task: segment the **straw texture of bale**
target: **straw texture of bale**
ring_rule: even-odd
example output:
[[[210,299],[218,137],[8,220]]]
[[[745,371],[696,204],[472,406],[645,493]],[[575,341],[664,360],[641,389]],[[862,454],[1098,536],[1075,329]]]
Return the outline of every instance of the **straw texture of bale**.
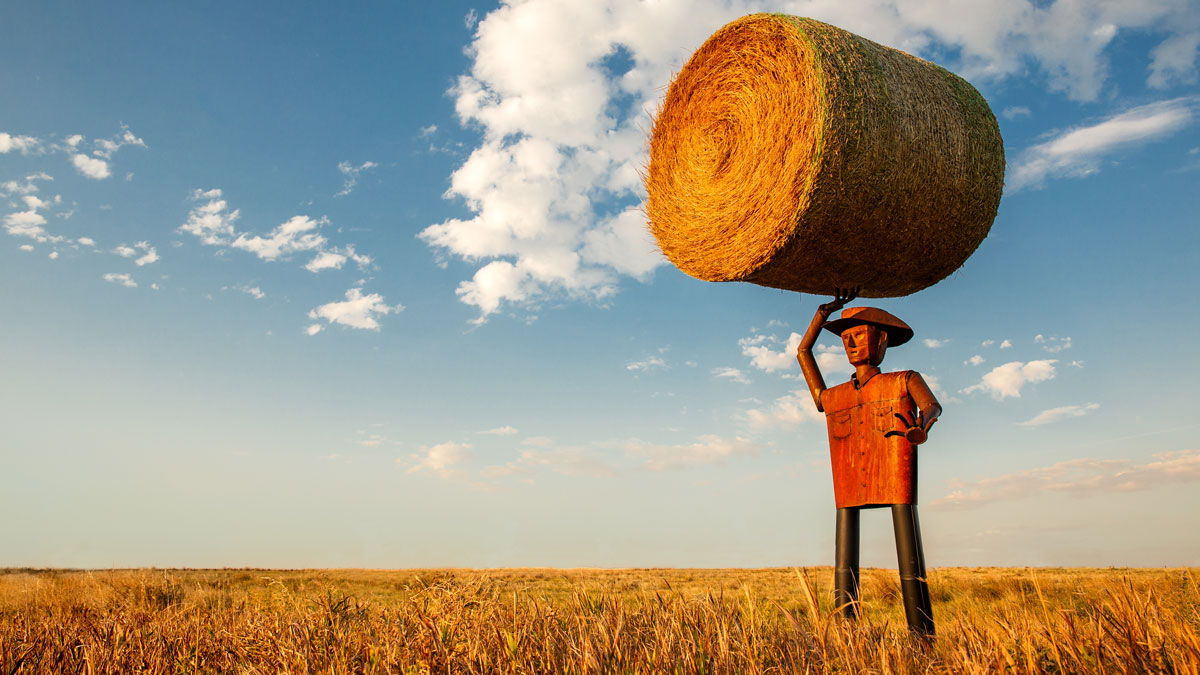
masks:
[[[987,103],[969,83],[936,65],[815,20],[776,14],[755,14],[730,23],[711,36],[676,75],[653,126],[647,184],[650,227],[665,255],[686,274],[708,281],[741,281],[802,292],[832,294],[836,287],[860,286],[863,297],[907,296],[937,282],[961,266],[987,235],[997,210],[1003,186],[1004,156],[998,125]]]

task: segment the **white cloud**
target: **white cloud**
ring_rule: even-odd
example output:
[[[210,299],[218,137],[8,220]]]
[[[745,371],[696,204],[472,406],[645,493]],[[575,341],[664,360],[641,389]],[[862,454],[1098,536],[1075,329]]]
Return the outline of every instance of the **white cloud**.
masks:
[[[119,245],[112,251],[117,255],[127,258],[132,257],[137,254],[137,250],[132,247],[125,245]]]
[[[1012,347],[1012,344],[1010,340],[1006,339],[1004,340],[1003,340],[999,346],[1000,349],[1006,349]]]
[[[102,278],[106,281],[132,288],[136,288],[137,284],[128,273],[105,273]]]
[[[1081,497],[1152,489],[1166,485],[1200,481],[1200,450],[1180,450],[1153,454],[1154,460],[1140,464],[1128,459],[1101,459],[1083,458],[1064,461],[1049,466],[973,481],[951,481],[948,494],[929,503],[931,508],[949,510],[966,510],[997,502],[1015,500],[1050,492],[1066,493]]]
[[[81,134],[75,134],[66,138],[65,141],[69,147],[74,148],[80,144],[84,138]]]
[[[973,366],[977,366],[985,362],[985,359],[980,355],[976,354],[963,363],[968,364]]]
[[[668,366],[664,359],[656,356],[650,356],[642,360],[631,362],[626,365],[626,370],[636,372],[649,372],[659,370],[666,370]]]
[[[35,250],[35,246],[28,244],[25,244],[18,246],[19,250],[25,251],[29,252]]]
[[[145,253],[134,261],[137,266],[142,266],[153,263],[160,260],[155,248],[151,246],[147,248]]]
[[[740,339],[738,343],[741,348],[743,355],[749,358],[751,366],[768,373],[780,370],[789,370],[798,365],[796,350],[803,337],[800,333],[792,332],[786,342],[781,342],[776,336],[759,334]]]
[[[1195,98],[1179,98],[1136,107],[1089,126],[1072,128],[1043,143],[1034,146],[1021,153],[1016,160],[1007,180],[1007,190],[1014,191],[1029,187],[1041,187],[1048,178],[1085,176],[1099,171],[1101,160],[1119,149],[1165,137],[1192,123]]]
[[[1063,338],[1053,337],[1047,338],[1041,334],[1037,334],[1034,339],[1034,343],[1042,345],[1043,350],[1050,353],[1057,353],[1071,348],[1072,344],[1072,340],[1070,336]]]
[[[200,239],[204,245],[228,245],[234,236],[235,230],[234,225],[241,213],[236,209],[229,212],[227,203],[222,199],[222,191],[218,189],[204,191],[197,189],[191,195],[192,201],[203,201],[203,203],[191,209],[186,222],[177,231],[189,233]]]
[[[251,296],[256,299],[260,299],[264,298],[266,294],[257,286],[243,286],[238,289],[244,293]]]
[[[816,422],[824,422],[824,415],[817,410],[810,392],[806,390],[796,390],[775,400],[770,408],[765,410],[751,409],[745,412],[746,419],[753,428],[759,429],[782,428],[793,428],[805,423]]]
[[[317,334],[323,330],[323,326],[319,324],[309,324],[305,329],[305,333],[309,336],[313,336]]]
[[[360,288],[352,288],[345,292],[346,300],[327,303],[310,311],[308,317],[315,320],[324,319],[331,324],[335,323],[359,329],[379,330],[377,317],[395,312],[400,312],[405,308],[401,305],[390,306],[386,304],[382,295],[375,293],[363,295]],[[313,335],[321,329],[318,323],[308,327],[309,335]],[[317,326],[317,330],[313,330],[313,326]]]
[[[1014,361],[997,367],[983,376],[981,382],[966,388],[962,391],[967,394],[979,391],[986,391],[998,400],[1008,397],[1020,397],[1020,390],[1025,384],[1046,381],[1054,378],[1056,374],[1054,366],[1055,360],[1039,360],[1026,363]]]
[[[353,245],[340,249],[334,248],[319,251],[316,256],[305,265],[305,269],[315,273],[327,269],[340,269],[348,259],[353,261],[362,269],[371,263],[371,258],[365,255],[357,254]]]
[[[745,438],[738,437],[726,439],[713,435],[705,435],[699,437],[695,443],[684,445],[663,445],[647,443],[636,439],[626,442],[624,447],[627,455],[640,459],[642,468],[655,471],[693,467],[700,465],[723,463],[727,460],[740,457],[757,455],[758,446]]]
[[[96,245],[95,240],[89,237],[80,237],[76,239],[78,244],[91,247],[95,247]]]
[[[479,434],[503,436],[512,435],[519,433],[517,429],[509,425],[499,427],[479,432]]]
[[[925,338],[922,343],[928,348],[934,349],[942,347],[949,343],[950,339],[941,339]]]
[[[1074,405],[1058,407],[1046,410],[1027,421],[1016,423],[1022,426],[1039,426],[1051,423],[1065,418],[1085,416],[1090,411],[1098,409],[1100,405],[1096,403],[1089,403],[1082,405]]]
[[[823,375],[828,375],[853,372],[854,368],[848,359],[844,347],[825,345],[817,345],[815,356],[817,363]]]
[[[240,234],[230,243],[231,247],[254,253],[261,259],[269,261],[288,256],[296,252],[318,250],[324,246],[327,240],[315,230],[328,223],[326,218],[315,220],[307,216],[297,215],[275,228],[265,236]]]
[[[1022,117],[1032,117],[1032,112],[1028,107],[1022,106],[1010,106],[1003,109],[1002,116],[1010,120]]]
[[[21,181],[10,180],[0,183],[0,190],[8,194],[17,194],[26,195],[36,193],[38,190],[37,181],[52,181],[53,177],[43,172],[39,172],[27,176]]]
[[[338,170],[345,176],[343,190],[333,195],[336,197],[344,196],[348,194],[353,190],[357,183],[359,174],[365,171],[375,168],[379,166],[376,162],[366,161],[356,167],[346,161],[338,163]]]
[[[83,175],[89,178],[100,180],[108,178],[111,174],[109,166],[105,160],[80,153],[71,156],[71,160],[76,169]]]
[[[995,340],[989,339],[987,339],[982,342],[980,346],[985,348],[995,344]]]
[[[454,475],[453,467],[467,459],[468,451],[472,446],[466,443],[445,442],[429,447],[421,447],[422,454],[414,457],[420,461],[408,469],[406,473],[414,473],[423,470],[427,470],[445,478]],[[404,461],[398,459],[397,462]]]
[[[1196,80],[1196,64],[1197,52],[1200,47],[1200,20],[1193,11],[1192,31],[1175,34],[1158,45],[1150,52],[1153,58],[1147,80],[1148,85],[1155,88],[1164,88],[1176,82],[1192,85]]]
[[[14,212],[6,215],[4,219],[4,225],[7,232],[11,235],[28,237],[40,242],[61,240],[61,237],[53,237],[42,227],[46,222],[45,218],[35,210]]]
[[[41,144],[40,140],[34,137],[22,135],[13,136],[5,132],[0,132],[0,154],[6,154],[13,151],[26,155],[30,154],[39,150]]]
[[[94,148],[93,152],[98,158],[111,159],[112,155],[122,147],[130,145],[145,148],[146,144],[143,140],[131,133],[127,126],[122,125],[122,132],[110,139],[94,139],[93,144]],[[68,139],[68,144],[73,148],[79,146],[79,138],[77,134]],[[71,143],[71,139],[76,139],[76,143]]]
[[[725,378],[743,384],[748,384],[751,382],[742,371],[736,368],[728,367],[720,367],[712,369],[712,374],[718,378]]]
[[[48,254],[48,258],[52,260],[56,260],[59,256],[59,252],[57,251],[52,251],[52,252]]]

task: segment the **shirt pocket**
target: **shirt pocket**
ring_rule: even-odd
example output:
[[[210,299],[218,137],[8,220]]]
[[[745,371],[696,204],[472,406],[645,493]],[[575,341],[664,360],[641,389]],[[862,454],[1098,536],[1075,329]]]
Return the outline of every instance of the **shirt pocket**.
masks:
[[[902,426],[894,416],[894,410],[889,406],[876,408],[871,411],[871,421],[873,429],[878,432],[885,433],[892,430],[902,430]]]
[[[849,437],[852,431],[852,416],[850,410],[829,413],[828,420],[831,437],[842,439]]]

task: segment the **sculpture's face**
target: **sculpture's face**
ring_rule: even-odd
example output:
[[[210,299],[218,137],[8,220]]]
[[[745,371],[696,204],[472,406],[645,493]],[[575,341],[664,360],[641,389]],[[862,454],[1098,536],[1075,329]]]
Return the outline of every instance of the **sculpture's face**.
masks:
[[[887,334],[874,326],[868,325],[859,325],[847,329],[840,334],[850,363],[855,366],[864,365],[878,366],[882,362],[886,348]]]

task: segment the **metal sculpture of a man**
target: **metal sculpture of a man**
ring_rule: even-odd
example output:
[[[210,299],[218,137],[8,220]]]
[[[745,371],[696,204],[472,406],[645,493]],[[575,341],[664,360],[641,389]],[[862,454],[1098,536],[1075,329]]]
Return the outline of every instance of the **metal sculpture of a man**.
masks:
[[[920,634],[933,635],[934,627],[916,507],[917,485],[916,446],[924,442],[942,410],[926,381],[915,371],[884,373],[879,368],[886,350],[911,340],[914,331],[901,320],[881,309],[866,307],[846,308],[839,319],[828,321],[829,315],[857,297],[857,289],[838,290],[834,300],[819,307],[796,353],[818,411],[825,412],[828,427],[836,506],[835,596],[845,618],[857,617],[859,577],[859,517],[861,508],[891,506],[905,612],[909,627]],[[822,327],[841,337],[849,360],[855,369],[850,381],[827,389],[812,351]]]

